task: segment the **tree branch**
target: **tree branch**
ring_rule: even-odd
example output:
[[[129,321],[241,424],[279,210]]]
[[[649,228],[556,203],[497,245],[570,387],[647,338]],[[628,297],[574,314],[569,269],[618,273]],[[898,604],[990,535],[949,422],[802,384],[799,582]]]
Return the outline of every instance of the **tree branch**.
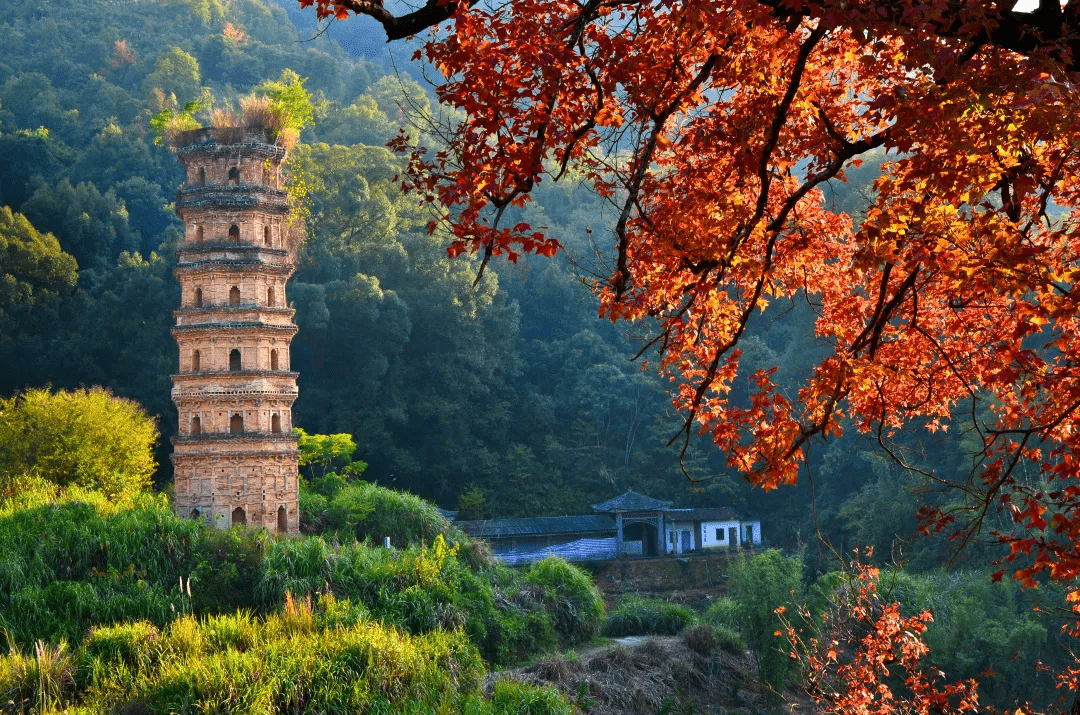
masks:
[[[928,29],[943,38],[966,38],[1028,56],[1046,47],[1069,51],[1056,57],[1069,71],[1077,69],[1080,58],[1080,3],[1070,0],[1063,8],[1057,0],[1040,0],[1038,8],[1030,12],[1018,12],[1008,8],[1008,2],[988,18],[989,22],[973,38],[964,16],[969,3],[952,0]],[[382,0],[327,0],[318,4],[371,17],[383,26],[389,42],[409,37],[452,17],[461,5],[472,7],[479,0],[429,0],[419,9],[396,17],[384,7]],[[804,18],[822,18],[829,15],[846,19],[850,14],[834,6],[835,0],[795,3],[790,0],[758,0],[761,5],[771,8],[777,20],[790,22]],[[912,28],[918,21],[909,20],[921,13],[911,13],[909,3],[875,3],[873,8],[875,24],[891,25],[900,28]],[[828,26],[824,22],[819,26],[827,30],[838,29],[845,24],[842,19]],[[300,0],[301,6],[309,5],[316,0]]]
[[[462,3],[453,1],[429,0],[423,7],[401,16],[395,16],[383,6],[382,0],[334,0],[335,8],[346,9],[358,15],[366,15],[378,21],[383,27],[389,42],[409,37],[452,17]],[[468,0],[465,4],[470,7],[476,4],[477,0]]]

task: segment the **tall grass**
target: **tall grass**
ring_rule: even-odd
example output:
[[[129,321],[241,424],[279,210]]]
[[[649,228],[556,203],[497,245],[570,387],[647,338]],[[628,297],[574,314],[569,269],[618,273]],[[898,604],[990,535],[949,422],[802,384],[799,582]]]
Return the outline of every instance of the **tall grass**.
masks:
[[[526,572],[523,579],[526,585],[539,589],[540,600],[554,616],[556,633],[562,645],[572,645],[589,640],[599,632],[600,621],[604,614],[604,606],[601,596],[585,572],[561,559],[548,557],[532,565]]]
[[[514,684],[497,686],[492,700],[485,699],[479,689],[485,666],[478,652],[462,632],[437,631],[415,636],[373,621],[361,621],[349,626],[330,625],[341,602],[326,596],[311,606],[302,600],[290,600],[287,609],[263,618],[245,614],[199,618],[185,615],[161,631],[146,622],[93,629],[77,657],[85,678],[76,686],[70,676],[73,660],[62,646],[30,656],[14,652],[0,659],[0,696],[9,704],[4,711],[24,713],[71,707],[98,712],[129,711],[269,714],[291,712],[354,713],[421,713],[445,712],[567,714],[570,707],[555,691]]]
[[[49,644],[39,641],[35,643],[32,654],[24,654],[16,650],[11,651],[6,657],[0,658],[0,709],[8,713],[43,713],[62,706],[74,691],[74,662],[66,640],[55,644]]]

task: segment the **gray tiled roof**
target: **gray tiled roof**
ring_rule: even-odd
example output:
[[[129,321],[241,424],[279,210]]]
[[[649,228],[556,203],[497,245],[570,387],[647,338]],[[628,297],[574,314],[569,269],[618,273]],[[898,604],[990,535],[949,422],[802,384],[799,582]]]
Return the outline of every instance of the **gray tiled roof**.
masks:
[[[598,512],[658,511],[663,510],[671,505],[672,501],[661,501],[630,490],[621,495],[601,503],[592,505],[593,509]]]
[[[665,517],[670,520],[687,521],[741,521],[742,517],[732,509],[727,507],[719,507],[717,508],[698,508],[668,509],[665,513]]]
[[[574,516],[540,517],[513,519],[465,521],[456,522],[457,526],[471,536],[484,538],[518,536],[541,536],[561,534],[582,534],[598,532],[613,532],[615,528],[614,518],[606,515],[576,515]]]

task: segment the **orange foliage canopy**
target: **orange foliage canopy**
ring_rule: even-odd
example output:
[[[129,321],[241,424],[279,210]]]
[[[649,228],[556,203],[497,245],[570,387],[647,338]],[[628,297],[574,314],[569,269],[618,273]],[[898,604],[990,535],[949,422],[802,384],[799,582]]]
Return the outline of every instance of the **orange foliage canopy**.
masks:
[[[298,0],[324,16],[364,13],[382,22],[390,38],[439,26],[419,54],[444,74],[439,97],[466,114],[443,151],[431,155],[400,140],[396,148],[411,153],[404,181],[453,225],[451,253],[554,253],[559,243],[526,225],[500,225],[502,208],[525,203],[536,183],[574,170],[621,207],[616,228],[617,252],[609,279],[599,286],[602,314],[616,321],[656,320],[659,368],[673,376],[675,402],[687,417],[683,432],[706,431],[736,468],[767,490],[795,480],[805,448],[812,438],[839,434],[845,426],[886,435],[910,423],[941,430],[955,411],[980,411],[985,452],[973,486],[978,494],[975,516],[996,504],[1028,529],[1010,537],[1014,554],[1032,554],[1018,575],[1028,584],[1040,570],[1065,581],[1080,574],[1080,329],[1080,98],[1076,59],[1080,45],[1080,0],[1046,0],[1032,13],[1014,12],[1012,0],[818,0],[527,0],[471,5],[435,0],[407,15],[394,17],[376,0]],[[817,308],[816,334],[833,347],[795,396],[780,393],[767,371],[753,375],[754,395],[746,405],[728,399],[740,358],[737,346],[750,315],[772,302],[806,295]],[[874,199],[861,222],[826,210],[820,187],[873,149],[889,153]],[[1042,465],[1038,486],[1017,481],[1014,468],[1023,459]],[[941,527],[952,516],[928,513],[929,522]]]

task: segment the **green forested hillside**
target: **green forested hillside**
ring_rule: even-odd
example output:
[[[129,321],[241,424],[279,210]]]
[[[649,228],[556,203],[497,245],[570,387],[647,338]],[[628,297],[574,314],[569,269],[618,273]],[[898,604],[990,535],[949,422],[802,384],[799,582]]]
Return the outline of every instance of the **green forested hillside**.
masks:
[[[0,379],[4,394],[27,386],[99,384],[136,399],[160,417],[162,435],[175,430],[167,377],[175,367],[171,312],[180,299],[171,272],[179,226],[168,205],[180,180],[178,164],[148,129],[149,117],[176,97],[174,107],[202,97],[205,112],[288,70],[300,73],[318,105],[318,122],[294,157],[312,191],[309,237],[290,291],[300,328],[292,358],[301,375],[295,422],[312,431],[354,433],[373,480],[409,489],[451,508],[468,484],[487,494],[489,514],[572,513],[628,487],[676,500],[689,498],[674,453],[663,445],[674,429],[660,381],[630,361],[634,343],[597,319],[594,302],[582,279],[588,272],[561,259],[494,266],[474,290],[475,263],[447,260],[440,237],[426,235],[424,217],[393,183],[400,161],[382,146],[402,124],[419,121],[434,111],[423,87],[361,59],[350,59],[334,41],[297,34],[281,5],[259,2],[87,2],[63,9],[13,6],[0,25],[12,51],[0,58],[0,201],[24,215],[39,231],[52,233],[80,267],[78,287],[46,305],[27,306],[0,339],[0,356],[9,368]],[[545,191],[528,215],[555,228],[586,257],[585,236],[604,233],[604,202],[569,183]],[[698,476],[721,474],[720,457],[688,462]],[[169,481],[167,447],[162,445],[160,484]],[[70,22],[81,26],[78,39],[63,30]]]

